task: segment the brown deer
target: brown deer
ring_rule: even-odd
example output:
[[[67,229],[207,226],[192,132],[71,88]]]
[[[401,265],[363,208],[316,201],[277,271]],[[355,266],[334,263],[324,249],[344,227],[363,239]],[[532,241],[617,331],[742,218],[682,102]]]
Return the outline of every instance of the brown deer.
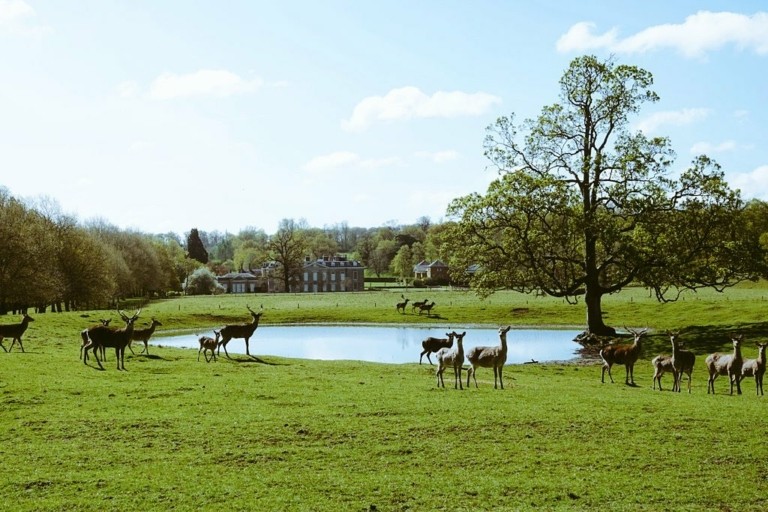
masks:
[[[426,355],[430,364],[434,365],[431,360],[430,355],[432,353],[436,353],[444,348],[452,349],[453,343],[454,333],[446,333],[447,338],[441,338],[429,337],[422,341],[422,346],[423,350],[420,355],[420,360],[419,364],[422,364],[422,359],[424,355]]]
[[[83,359],[84,348],[91,342],[88,336],[88,328],[81,331],[81,335],[82,343],[80,349],[80,359]],[[99,319],[100,325],[105,326],[109,326],[111,319]],[[102,345],[100,348],[100,354],[102,358],[102,362],[106,360],[106,354],[105,349]],[[86,358],[87,361],[87,355]]]
[[[202,352],[205,358],[206,362],[210,362],[212,358],[216,362],[216,355],[215,351],[219,343],[221,332],[214,329],[215,339],[208,336],[199,336],[199,342],[200,348],[199,348],[197,360],[199,361],[200,353]],[[208,357],[208,350],[211,354],[211,358]]]
[[[21,323],[15,324],[0,325],[0,347],[2,347],[5,352],[9,352],[17,341],[23,353],[25,351],[21,339],[21,337],[26,330],[30,322],[34,321],[34,319],[26,313],[23,314]],[[8,350],[2,343],[2,338],[12,338],[12,342]]]
[[[86,332],[89,342],[84,348],[84,364],[87,364],[88,351],[94,349],[94,356],[99,365],[100,369],[104,369],[98,356],[99,352],[101,348],[114,348],[117,361],[117,369],[125,370],[124,363],[125,348],[131,341],[131,337],[136,319],[138,319],[141,309],[139,309],[132,317],[128,317],[124,312],[118,310],[118,313],[126,324],[124,328],[118,329],[102,325],[98,325],[90,328]]]
[[[718,375],[728,375],[730,383],[730,394],[733,395],[734,384],[736,384],[738,394],[742,395],[740,384],[742,373],[743,358],[741,352],[741,346],[744,336],[740,335],[737,336],[730,336],[734,349],[732,354],[714,353],[709,355],[706,359],[706,364],[709,372],[708,387],[708,393],[715,394],[714,383]]]
[[[258,326],[260,319],[263,314],[263,304],[258,313],[254,312],[247,304],[247,307],[252,317],[251,323],[227,325],[221,329],[221,338],[217,350],[217,355],[220,355],[220,351],[223,346],[226,357],[229,358],[226,346],[229,341],[234,338],[241,338],[245,340],[246,348],[246,355],[250,356],[249,349],[249,340]]]
[[[684,373],[688,375],[688,392],[691,393],[691,384],[693,368],[695,363],[695,356],[693,352],[680,349],[679,332],[668,332],[672,346],[672,355],[671,359],[674,369],[675,379],[675,383],[673,387],[673,391],[681,392],[681,387],[682,377]]]
[[[467,387],[470,388],[470,377],[474,378],[477,389],[476,371],[478,367],[493,368],[494,374],[494,388],[497,389],[497,378],[501,388],[504,390],[502,372],[507,359],[507,333],[511,330],[511,326],[499,329],[500,344],[497,346],[481,346],[473,347],[467,354],[467,359],[471,366],[468,368]]]
[[[149,355],[148,348],[148,342],[150,338],[153,334],[157,326],[161,326],[164,325],[153,317],[152,316],[150,327],[142,329],[134,329],[131,339],[131,343],[129,343],[128,348],[131,350],[132,354],[135,354],[131,346],[133,341],[142,341],[144,344],[144,349],[139,353],[142,354],[146,351],[146,354]]]
[[[431,316],[431,312],[433,308],[436,304],[433,300],[430,304],[425,304],[421,306],[420,307],[419,314],[420,316],[422,312],[426,311],[428,317]]]
[[[416,309],[420,309],[423,306],[427,304],[428,304],[429,300],[425,300],[421,302],[417,301],[412,303],[412,313],[415,312]]]
[[[405,298],[404,295],[400,295],[402,296],[400,297],[404,299],[404,302],[400,302],[396,304],[396,308],[397,312],[401,312],[403,314],[405,313],[405,309],[409,301],[409,299]]]
[[[615,364],[624,364],[626,373],[625,382],[628,385],[635,386],[633,374],[634,365],[640,354],[642,338],[647,333],[647,329],[636,331],[626,328],[634,337],[633,344],[607,345],[600,350],[600,355],[604,362],[601,373],[601,382],[604,382],[604,377],[606,369],[612,384],[614,382],[611,372],[611,367]]]

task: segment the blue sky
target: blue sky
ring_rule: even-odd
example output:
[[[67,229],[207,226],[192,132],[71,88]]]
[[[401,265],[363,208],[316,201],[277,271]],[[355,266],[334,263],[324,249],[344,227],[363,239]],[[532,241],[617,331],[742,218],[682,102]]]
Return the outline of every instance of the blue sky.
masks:
[[[685,168],[696,154],[706,153],[722,165],[729,183],[747,198],[768,199],[768,143],[765,125],[768,109],[768,7],[757,1],[556,2],[552,1],[273,1],[0,0],[0,184],[19,198],[53,197],[64,211],[83,221],[98,217],[120,227],[152,233],[185,232],[192,228],[233,232],[251,225],[273,234],[281,218],[305,219],[311,226],[409,224],[424,216],[440,222],[451,199],[484,189],[495,176],[483,154],[484,129],[499,116],[514,113],[518,120],[536,116],[542,107],[558,101],[558,81],[572,59],[587,53],[641,67],[653,73],[660,102],[645,107],[633,121],[633,128],[670,137],[677,154],[676,169]]]

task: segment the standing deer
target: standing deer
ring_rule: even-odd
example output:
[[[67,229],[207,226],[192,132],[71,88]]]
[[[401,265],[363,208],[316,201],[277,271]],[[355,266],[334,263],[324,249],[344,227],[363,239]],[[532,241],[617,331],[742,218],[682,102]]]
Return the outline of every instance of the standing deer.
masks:
[[[400,302],[396,304],[396,308],[397,312],[402,312],[403,315],[405,313],[405,309],[409,301],[409,299],[405,298],[404,295],[400,295],[402,296],[400,297],[404,299],[404,302]]]
[[[149,355],[148,348],[148,342],[150,338],[153,334],[157,326],[161,326],[164,325],[153,317],[152,316],[150,327],[143,329],[134,329],[133,334],[132,332],[131,342],[136,341],[142,341],[144,344],[144,349],[139,353],[142,354],[146,351],[146,354]],[[130,345],[133,343],[129,343],[128,347],[135,356],[135,353]]]
[[[744,336],[740,335],[737,336],[730,336],[734,349],[732,354],[714,353],[709,355],[706,359],[706,364],[709,372],[708,387],[708,393],[715,393],[714,386],[714,382],[718,375],[728,375],[730,383],[730,393],[732,396],[734,384],[736,384],[738,394],[742,395],[740,384],[742,373],[743,358],[741,352],[741,346]]]
[[[433,300],[430,304],[424,304],[420,306],[419,314],[420,316],[422,312],[426,311],[428,317],[431,316],[431,312],[433,308],[436,304]]]
[[[747,377],[754,377],[756,385],[756,393],[759,395],[763,395],[763,379],[766,369],[766,347],[768,347],[768,343],[758,343],[758,357],[755,359],[745,359],[742,366],[742,378]]]
[[[88,328],[81,331],[81,335],[82,343],[80,349],[80,359],[83,359],[84,349],[90,342],[88,335]],[[100,325],[105,326],[109,326],[111,319],[99,319]],[[105,361],[106,359],[106,354],[105,349],[102,345],[100,348],[100,355],[102,356],[102,360]],[[87,360],[87,354],[86,356],[86,362]]]
[[[125,348],[130,343],[135,321],[138,319],[141,309],[138,309],[131,318],[118,309],[118,313],[126,324],[124,328],[118,329],[102,325],[98,325],[87,329],[87,336],[90,341],[84,348],[84,364],[87,364],[88,352],[90,349],[94,349],[94,356],[101,369],[104,369],[98,356],[100,348],[114,348],[117,361],[117,369],[125,370],[124,363]]]
[[[214,329],[215,339],[208,336],[199,336],[199,342],[200,348],[199,348],[197,360],[199,361],[199,357],[201,352],[202,352],[205,358],[206,362],[210,362],[211,358],[216,362],[216,355],[215,351],[219,343],[221,332]],[[210,360],[207,353],[207,352],[210,351],[211,355]]]
[[[691,393],[691,386],[692,374],[695,361],[695,356],[693,352],[680,349],[679,332],[668,332],[672,346],[672,356],[671,360],[674,368],[675,379],[675,383],[673,387],[673,391],[681,392],[681,387],[682,377],[684,373],[688,375],[688,392]]]
[[[504,328],[499,328],[500,346],[483,346],[473,347],[467,354],[467,359],[471,365],[468,369],[467,386],[470,387],[470,377],[474,378],[477,389],[476,370],[479,367],[493,368],[494,374],[494,389],[497,389],[497,378],[501,388],[504,389],[502,375],[503,367],[506,362],[507,356],[507,333],[511,330],[511,325]]]
[[[420,309],[421,307],[425,305],[429,302],[428,299],[421,302],[417,301],[412,303],[412,313],[415,312],[416,309]]]
[[[463,347],[463,339],[466,335],[466,331],[460,334],[453,331],[450,335],[456,339],[457,348],[453,350],[447,348],[443,348],[438,351],[436,355],[438,366],[436,373],[437,377],[437,387],[441,386],[445,389],[443,374],[447,367],[452,367],[454,371],[454,389],[463,389],[462,382],[461,372],[465,357]]]
[[[625,367],[625,384],[635,386],[633,374],[634,365],[640,354],[642,338],[647,333],[647,329],[636,331],[626,328],[634,337],[633,344],[607,345],[600,350],[600,355],[604,362],[601,373],[601,382],[604,382],[604,377],[606,369],[612,384],[614,381],[611,373],[611,369],[614,364],[623,364]]]
[[[2,347],[5,352],[9,352],[17,341],[23,353],[25,351],[21,339],[21,337],[26,330],[30,322],[35,320],[25,312],[23,315],[21,323],[15,324],[0,325],[0,347]],[[2,338],[12,338],[12,342],[8,350],[2,343]]]
[[[251,323],[227,325],[221,329],[221,340],[218,346],[217,355],[220,355],[220,351],[223,346],[226,357],[229,358],[226,346],[229,341],[234,338],[241,338],[245,340],[246,348],[246,354],[250,357],[249,348],[249,340],[258,326],[260,319],[263,314],[263,304],[258,313],[254,312],[247,304],[247,307],[252,317]]]
[[[446,333],[447,338],[441,338],[429,337],[422,341],[422,346],[423,350],[420,354],[420,360],[419,364],[422,364],[422,359],[424,355],[426,355],[430,364],[433,365],[430,356],[431,353],[436,353],[444,348],[452,349],[455,332],[450,333]]]

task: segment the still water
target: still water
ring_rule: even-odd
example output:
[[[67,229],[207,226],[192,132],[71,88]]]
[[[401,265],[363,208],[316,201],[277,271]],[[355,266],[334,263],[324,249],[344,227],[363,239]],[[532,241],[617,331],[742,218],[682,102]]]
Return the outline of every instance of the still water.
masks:
[[[298,326],[260,326],[250,340],[250,354],[257,356],[275,356],[322,360],[355,360],[384,363],[418,363],[422,340],[430,336],[444,338],[447,331],[467,332],[464,340],[465,351],[480,345],[499,345],[498,328],[427,328],[415,327],[302,325]],[[513,329],[508,334],[508,364],[522,363],[533,360],[541,362],[573,359],[578,356],[576,352],[581,346],[572,340],[579,332],[574,330]],[[214,336],[212,330],[192,334],[152,338],[151,343],[157,345],[198,349],[198,335]],[[241,339],[232,339],[227,346],[229,354],[245,354],[245,342]]]

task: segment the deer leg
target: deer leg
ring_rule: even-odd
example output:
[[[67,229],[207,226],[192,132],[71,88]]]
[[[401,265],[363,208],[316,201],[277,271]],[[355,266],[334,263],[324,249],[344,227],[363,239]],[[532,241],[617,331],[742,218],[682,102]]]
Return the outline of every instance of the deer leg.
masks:
[[[132,342],[129,342],[128,345],[127,345],[132,354],[135,355],[135,353],[133,349],[132,348]]]
[[[504,389],[503,380],[503,366],[499,366],[498,371],[499,381],[501,390],[502,389]]]
[[[94,349],[93,353],[94,357],[96,360],[101,370],[104,370],[104,368],[98,356],[99,348],[98,346]],[[87,346],[86,348],[86,355],[87,353]]]
[[[144,341],[144,349],[139,353],[142,354],[146,352],[146,355],[149,355],[148,348],[148,340],[146,341]]]
[[[250,356],[249,349],[249,338],[245,338],[246,351],[246,355],[249,356]]]
[[[0,337],[0,348],[1,346],[3,350],[7,353],[8,351],[4,345],[2,343],[2,339],[4,338]]]

